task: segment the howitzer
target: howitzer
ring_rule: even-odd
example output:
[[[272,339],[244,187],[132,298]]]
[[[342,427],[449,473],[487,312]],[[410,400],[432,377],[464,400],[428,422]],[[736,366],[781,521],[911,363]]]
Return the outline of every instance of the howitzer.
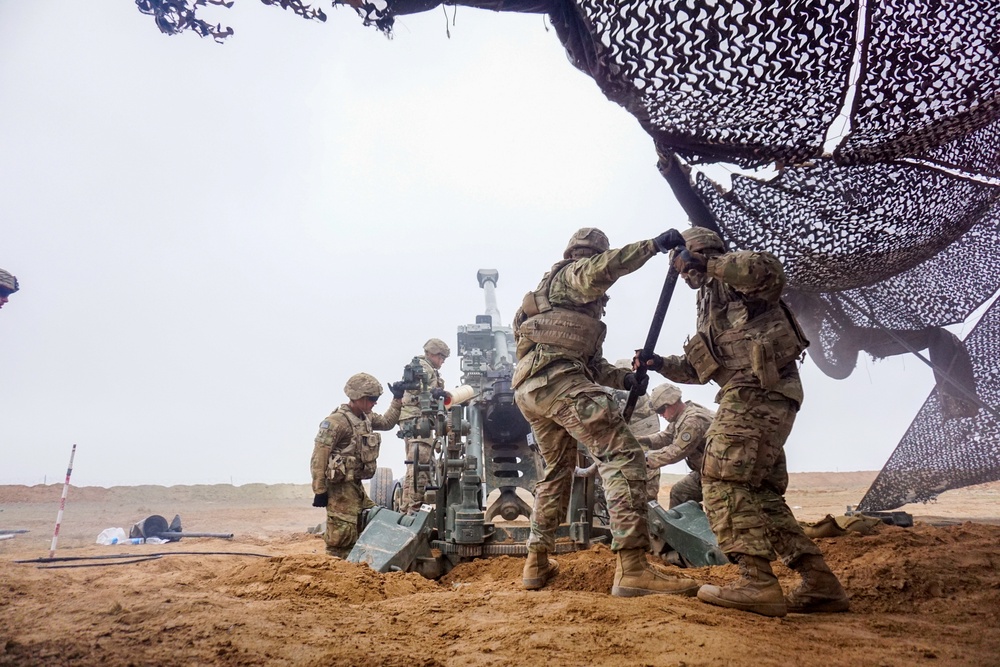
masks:
[[[420,390],[421,417],[429,430],[417,429],[435,442],[435,457],[429,466],[433,482],[424,497],[429,508],[410,516],[380,505],[363,514],[363,529],[347,560],[366,563],[378,571],[412,570],[435,579],[465,560],[496,555],[525,555],[530,528],[526,520],[532,509],[516,492],[532,493],[544,461],[531,446],[533,433],[516,405],[511,384],[514,368],[513,331],[501,324],[494,295],[499,273],[494,270],[479,270],[477,278],[486,295],[486,314],[476,316],[476,322],[458,328],[458,354],[461,358],[462,384],[472,388],[473,397],[464,405],[434,399],[424,381]],[[556,532],[556,553],[586,549],[596,542],[611,543],[610,529],[594,523],[596,484],[593,477],[574,477],[566,519]],[[651,525],[657,526],[660,545],[667,545],[666,530],[678,521],[678,515],[651,505]],[[700,563],[706,559],[695,552],[686,560]],[[684,545],[701,552],[715,548],[714,543],[704,547]],[[411,362],[411,379],[416,383],[420,374]],[[580,465],[588,465],[591,461],[581,453]],[[666,514],[653,522],[653,511]]]

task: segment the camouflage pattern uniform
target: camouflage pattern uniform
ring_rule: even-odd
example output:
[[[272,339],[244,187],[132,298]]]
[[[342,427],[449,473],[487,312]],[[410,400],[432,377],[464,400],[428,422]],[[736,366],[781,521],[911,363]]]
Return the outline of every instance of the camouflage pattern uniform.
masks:
[[[654,435],[638,437],[640,445],[646,445],[650,451],[646,458],[647,466],[658,471],[663,466],[685,460],[691,472],[671,487],[669,502],[671,508],[689,500],[700,502],[702,498],[701,472],[706,444],[706,433],[716,414],[693,401],[685,401],[683,410],[668,421],[668,427]]]
[[[419,471],[416,475],[416,489],[414,483],[414,465],[406,465],[400,512],[413,514],[418,511],[425,501],[426,488],[430,481],[428,471]],[[434,449],[434,441],[430,438],[405,438],[406,460],[415,461],[425,465],[432,461]],[[411,390],[404,394],[400,422],[402,424],[420,417],[421,413],[419,405],[420,390]],[[444,389],[444,382],[438,371],[428,359],[426,354],[417,358],[428,381],[428,389]],[[425,353],[430,344],[432,351],[440,350],[447,356],[450,352],[445,344],[438,339],[431,339],[425,347]]]
[[[703,384],[714,380],[721,388],[716,397],[720,407],[708,431],[702,478],[705,511],[722,550],[728,555],[743,554],[772,561],[777,553],[786,564],[804,555],[821,553],[803,531],[783,498],[788,482],[784,445],[804,395],[795,362],[808,344],[791,312],[779,298],[786,282],[780,260],[766,252],[739,251],[708,257],[704,281],[697,293],[697,332],[685,345],[685,355],[664,357],[660,373],[674,382]]]
[[[603,358],[602,348],[606,327],[601,321],[608,298],[605,292],[621,277],[638,269],[657,253],[653,240],[648,240],[601,252],[592,256],[559,262],[547,273],[535,291],[529,292],[514,319],[518,361],[512,381],[518,406],[532,428],[545,463],[543,475],[535,488],[528,551],[549,553],[555,549],[555,533],[567,514],[569,494],[574,470],[578,462],[577,442],[582,443],[597,464],[607,497],[613,540],[612,551],[649,548],[646,499],[646,472],[642,451],[605,387],[624,388],[624,380],[630,371],[613,366]]]
[[[650,449],[650,442],[642,437],[657,433],[659,429],[659,419],[653,408],[648,396],[640,396],[637,401],[628,425],[632,433],[637,439],[645,455]],[[650,500],[657,500],[660,488],[660,468],[647,468],[646,483],[647,495]],[[629,392],[622,390],[611,390],[611,394],[614,398],[622,412],[627,404]],[[631,360],[620,360],[615,363],[617,367],[631,370]]]
[[[396,426],[402,403],[394,399],[384,415],[373,413],[359,417],[354,414],[348,404],[342,404],[321,422],[315,442],[311,460],[312,487],[314,494],[328,494],[326,531],[324,537],[328,554],[345,559],[358,539],[362,511],[375,506],[363,487],[361,480],[371,479],[374,475],[382,436],[373,432],[389,430]]]

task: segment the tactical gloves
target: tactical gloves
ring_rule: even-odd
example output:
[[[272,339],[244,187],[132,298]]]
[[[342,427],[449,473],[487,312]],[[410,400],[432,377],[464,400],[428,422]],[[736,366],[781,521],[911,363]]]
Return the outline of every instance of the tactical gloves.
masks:
[[[663,363],[663,359],[660,355],[652,354],[646,355],[642,350],[638,350],[633,360],[633,365],[642,365],[651,370],[658,371],[662,369]]]
[[[638,384],[638,395],[640,396],[645,395],[649,380],[648,375],[644,374],[640,378],[635,372],[631,372],[626,374],[623,381],[623,389],[630,391]]]
[[[328,492],[323,493],[315,495],[312,504],[313,507],[321,507],[325,508],[328,503]]]
[[[692,252],[685,248],[676,254],[673,260],[673,267],[681,274],[692,272],[705,273],[707,266],[706,258],[701,253]]]
[[[387,385],[390,392],[394,399],[398,400],[402,399],[406,391],[403,380],[398,382],[392,383]]]
[[[664,253],[668,252],[674,249],[685,245],[684,239],[680,232],[675,229],[670,229],[659,235],[653,239],[655,247],[659,252]]]

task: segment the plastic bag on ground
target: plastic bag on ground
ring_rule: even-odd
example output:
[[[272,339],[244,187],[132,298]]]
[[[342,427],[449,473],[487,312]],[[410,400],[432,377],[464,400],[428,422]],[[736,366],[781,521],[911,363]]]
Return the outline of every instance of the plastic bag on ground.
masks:
[[[100,545],[110,545],[119,544],[125,542],[127,538],[125,530],[119,527],[120,528],[105,528],[97,537],[96,543]]]

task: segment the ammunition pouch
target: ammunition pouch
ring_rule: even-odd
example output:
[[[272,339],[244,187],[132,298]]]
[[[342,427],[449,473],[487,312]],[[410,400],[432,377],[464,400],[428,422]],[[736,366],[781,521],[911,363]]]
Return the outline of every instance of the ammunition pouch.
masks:
[[[772,308],[740,327],[724,332],[715,338],[714,347],[720,364],[731,371],[750,369],[763,389],[773,389],[780,379],[780,370],[800,356],[809,344],[796,323],[793,316],[784,304],[780,302],[779,307]]]
[[[547,290],[544,292],[538,292],[532,291],[525,294],[523,298],[520,310],[527,317],[532,317],[542,312],[547,312],[552,307],[548,299]]]
[[[381,435],[377,433],[372,433],[360,436],[362,442],[361,447],[359,478],[365,480],[370,479],[374,476],[377,466],[377,459],[379,454],[381,441]]]
[[[332,454],[329,460],[327,472],[327,477],[329,481],[335,484],[355,480],[355,470],[357,466],[357,459],[353,456],[338,454]]]
[[[371,479],[375,474],[381,441],[381,435],[377,433],[356,434],[348,450],[331,454],[328,464],[327,473],[327,479],[333,483]]]
[[[606,332],[606,325],[592,316],[562,308],[553,307],[548,311],[528,318],[518,326],[519,339],[518,352],[520,358],[522,342],[526,340],[529,344],[524,346],[527,352],[533,344],[546,344],[560,347],[589,358],[594,355],[603,343]]]
[[[686,359],[696,372],[700,383],[707,383],[715,374],[720,367],[720,363],[712,352],[712,347],[707,335],[699,331],[685,343],[684,348]]]

